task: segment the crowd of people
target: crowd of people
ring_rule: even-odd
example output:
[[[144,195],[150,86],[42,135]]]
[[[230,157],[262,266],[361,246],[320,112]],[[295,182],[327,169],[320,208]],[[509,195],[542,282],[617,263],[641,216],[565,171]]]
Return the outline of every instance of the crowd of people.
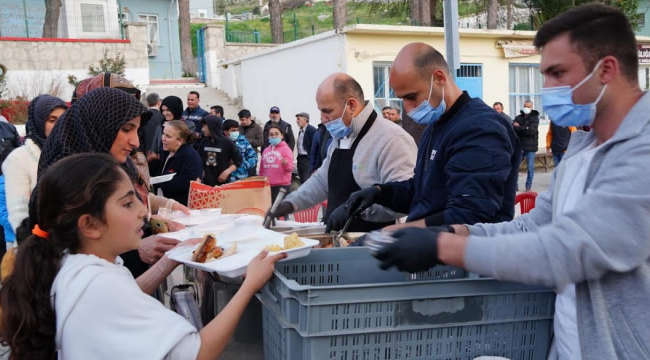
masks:
[[[540,112],[529,99],[513,120],[504,113],[501,102],[490,106],[459,88],[443,55],[427,43],[411,43],[401,48],[390,69],[390,85],[402,108],[385,107],[379,113],[350,74],[336,73],[326,77],[315,91],[322,124],[312,127],[309,113],[296,113],[297,134],[282,117],[279,106],[271,106],[267,123],[257,124],[247,109],[237,113],[239,120],[227,119],[222,106],[201,109],[199,92],[189,92],[185,108],[182,99],[148,94],[143,104],[140,91],[125,79],[109,72],[81,81],[69,103],[47,94],[30,101],[24,145],[11,125],[0,121],[0,220],[8,246],[0,271],[0,341],[9,346],[14,360],[39,359],[140,358],[163,359],[215,359],[222,353],[249,301],[271,277],[275,263],[285,256],[262,253],[250,263],[242,287],[220,314],[200,331],[150,296],[178,264],[164,254],[172,248],[197,244],[196,239],[183,242],[153,234],[150,223],[160,209],[187,212],[188,190],[192,180],[216,186],[258,175],[268,177],[274,199],[283,188],[289,193],[269,215],[278,219],[328,200],[324,218],[328,232],[344,229],[357,232],[384,231],[395,240],[375,253],[381,268],[417,273],[445,263],[500,280],[545,285],[557,291],[550,359],[648,359],[647,298],[650,293],[649,199],[637,190],[646,186],[650,96],[638,87],[636,43],[631,24],[620,10],[601,4],[588,4],[568,11],[542,25],[533,43],[541,52],[540,68],[545,78],[541,95],[543,112],[553,119],[545,143],[557,166],[549,190],[538,195],[533,211],[513,218],[519,168],[524,158],[529,169],[525,189],[532,190],[534,160],[538,150]],[[290,192],[294,168],[303,183],[296,191]],[[170,174],[172,179],[151,187],[151,177]],[[364,236],[351,245],[364,246]]]

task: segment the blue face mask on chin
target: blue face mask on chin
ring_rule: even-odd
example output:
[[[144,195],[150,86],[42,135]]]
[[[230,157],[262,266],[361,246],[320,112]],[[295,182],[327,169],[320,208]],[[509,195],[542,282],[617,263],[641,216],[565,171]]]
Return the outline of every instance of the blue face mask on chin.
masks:
[[[418,106],[409,112],[407,115],[417,123],[421,125],[427,125],[435,122],[445,113],[446,109],[446,104],[444,98],[444,86],[442,89],[442,98],[437,108],[433,108],[429,102],[432,94],[433,86],[433,74],[431,78],[430,88],[430,92],[427,100],[425,100]]]
[[[347,127],[343,121],[343,116],[347,108],[347,102],[344,107],[344,111],[340,117],[332,121],[325,123],[325,126],[327,130],[333,138],[340,139],[345,137],[349,135],[352,131],[351,126]]]
[[[572,97],[573,92],[594,76],[603,61],[602,58],[596,65],[590,74],[573,88],[569,86],[564,86],[541,89],[541,98],[544,111],[556,125],[565,127],[568,126],[578,126],[591,125],[595,118],[597,105],[607,89],[607,83],[602,89],[598,97],[593,103],[583,104],[575,104]]]

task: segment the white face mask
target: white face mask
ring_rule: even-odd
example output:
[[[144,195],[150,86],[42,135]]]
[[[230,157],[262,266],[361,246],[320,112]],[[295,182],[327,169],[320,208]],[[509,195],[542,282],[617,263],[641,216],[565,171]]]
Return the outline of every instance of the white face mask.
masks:
[[[522,111],[523,111],[523,113],[527,115],[531,113],[532,109],[530,108],[524,107]]]

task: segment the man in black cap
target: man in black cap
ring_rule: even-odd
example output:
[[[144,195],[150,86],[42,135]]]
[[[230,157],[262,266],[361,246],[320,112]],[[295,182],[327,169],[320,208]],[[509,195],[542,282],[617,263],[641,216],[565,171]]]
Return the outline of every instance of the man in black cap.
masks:
[[[312,172],[311,166],[309,161],[309,157],[314,136],[317,131],[315,127],[309,124],[310,117],[308,113],[303,112],[296,115],[296,122],[300,128],[299,132],[297,148],[297,161],[298,173],[300,178],[301,184],[304,184],[309,178]]]
[[[295,148],[295,138],[290,124],[282,120],[279,107],[273,106],[270,110],[270,120],[265,124],[263,133],[264,135],[264,143],[261,150],[263,152],[265,148],[269,146],[269,138],[268,134],[269,128],[273,125],[279,126],[285,134],[284,140],[293,152]]]

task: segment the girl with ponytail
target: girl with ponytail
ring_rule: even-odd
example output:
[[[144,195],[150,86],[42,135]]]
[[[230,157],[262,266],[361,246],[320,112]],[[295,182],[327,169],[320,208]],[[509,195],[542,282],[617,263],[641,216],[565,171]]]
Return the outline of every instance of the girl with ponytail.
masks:
[[[49,168],[39,183],[38,221],[27,238],[19,244],[13,273],[7,278],[0,290],[1,318],[0,341],[10,347],[12,360],[154,359],[216,359],[224,349],[250,299],[270,278],[275,264],[284,255],[268,256],[263,252],[250,263],[246,279],[240,290],[222,312],[199,332],[181,316],[165,308],[160,302],[149,296],[178,264],[165,256],[146,272],[135,280],[118,255],[138,248],[147,209],[137,198],[132,181],[117,161],[108,154],[79,154],[65,158]]]

